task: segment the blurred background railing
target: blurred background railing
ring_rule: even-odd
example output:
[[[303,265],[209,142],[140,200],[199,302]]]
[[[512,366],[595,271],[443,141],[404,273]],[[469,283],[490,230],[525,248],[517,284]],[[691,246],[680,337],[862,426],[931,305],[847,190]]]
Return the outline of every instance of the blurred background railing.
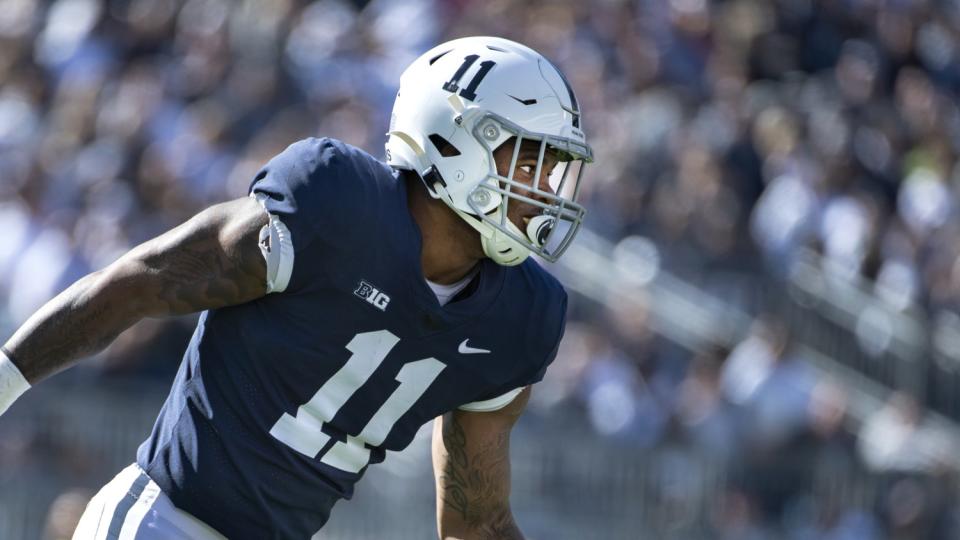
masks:
[[[731,276],[731,285],[723,289],[738,302],[725,301],[659,267],[659,248],[649,239],[637,236],[625,238],[615,245],[587,229],[571,249],[574,254],[553,270],[573,289],[595,302],[634,304],[638,309],[651,311],[648,327],[694,353],[716,347],[734,348],[758,316],[774,318],[789,328],[791,344],[822,370],[839,374],[857,389],[876,397],[900,389],[923,402],[944,427],[960,420],[960,347],[960,319],[948,312],[931,325],[916,305],[898,307],[883,295],[871,292],[872,284],[861,277],[845,278],[821,267],[831,263],[808,251],[794,261],[789,277],[781,281],[764,275]],[[737,293],[737,283],[751,282],[752,292]]]

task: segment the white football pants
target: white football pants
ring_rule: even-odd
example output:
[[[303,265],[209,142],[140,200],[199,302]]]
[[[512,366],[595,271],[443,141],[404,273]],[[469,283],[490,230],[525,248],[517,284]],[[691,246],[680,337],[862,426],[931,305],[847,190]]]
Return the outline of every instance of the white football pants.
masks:
[[[223,536],[201,521],[187,513],[176,508],[159,488],[137,465],[133,464],[124,469],[92,498],[82,515],[72,540],[226,540]]]

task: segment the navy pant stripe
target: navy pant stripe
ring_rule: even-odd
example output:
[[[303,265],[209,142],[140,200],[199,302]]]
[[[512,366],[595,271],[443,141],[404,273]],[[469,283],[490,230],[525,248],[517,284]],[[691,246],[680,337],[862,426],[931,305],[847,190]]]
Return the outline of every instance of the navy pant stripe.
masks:
[[[126,516],[129,511],[140,496],[151,479],[146,474],[141,473],[132,485],[127,494],[117,505],[114,513],[111,519],[107,537],[108,540],[113,540],[119,538]]]

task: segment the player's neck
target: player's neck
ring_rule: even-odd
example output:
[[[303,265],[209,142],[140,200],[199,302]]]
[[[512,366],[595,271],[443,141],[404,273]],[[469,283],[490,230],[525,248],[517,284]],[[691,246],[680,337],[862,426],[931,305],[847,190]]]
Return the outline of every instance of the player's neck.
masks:
[[[484,256],[477,233],[441,201],[430,197],[422,183],[415,175],[411,174],[407,178],[408,207],[420,231],[422,240],[421,259],[421,267],[425,278],[435,283],[446,284],[455,283],[467,275]]]

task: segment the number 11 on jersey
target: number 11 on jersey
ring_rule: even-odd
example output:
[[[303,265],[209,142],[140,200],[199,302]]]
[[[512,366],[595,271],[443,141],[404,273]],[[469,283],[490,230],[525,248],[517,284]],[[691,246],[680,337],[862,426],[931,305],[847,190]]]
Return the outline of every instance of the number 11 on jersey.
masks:
[[[350,398],[374,373],[400,339],[386,329],[358,334],[345,346],[352,354],[344,365],[324,383],[309,401],[298,408],[295,417],[285,412],[269,431],[272,436],[302,454],[314,459],[331,438],[322,431],[322,426],[331,420]],[[436,358],[427,358],[405,364],[395,378],[400,384],[375,413],[357,436],[348,435],[346,441],[338,441],[321,457],[321,462],[344,471],[357,473],[368,463],[370,450],[365,445],[381,445],[394,425],[426,391],[446,366]]]

